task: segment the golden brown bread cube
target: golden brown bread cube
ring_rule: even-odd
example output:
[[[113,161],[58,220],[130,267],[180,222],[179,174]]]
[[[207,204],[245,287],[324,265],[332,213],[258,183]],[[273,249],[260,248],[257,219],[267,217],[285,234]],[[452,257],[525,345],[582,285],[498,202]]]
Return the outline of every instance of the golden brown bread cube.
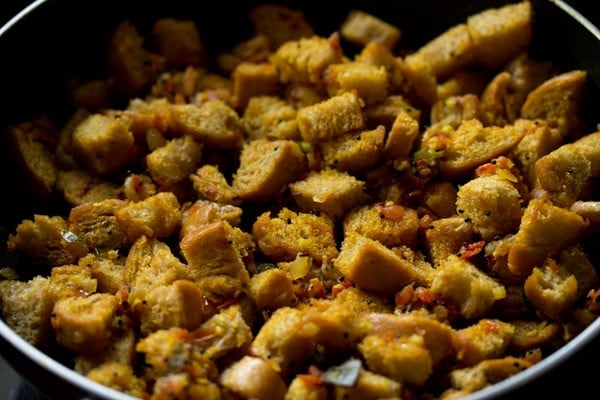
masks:
[[[0,282],[0,304],[2,308],[3,320],[17,334],[32,345],[42,348],[53,342],[54,334],[50,322],[50,318],[55,300],[50,290],[50,278],[38,276],[26,282],[17,280],[6,280]]]
[[[462,210],[461,217],[470,219],[475,231],[486,241],[516,231],[520,223],[522,214],[522,200],[519,192],[511,182],[497,175],[484,175],[471,180],[460,186],[457,195],[456,205],[457,209]]]
[[[334,266],[346,277],[353,281],[359,287],[377,294],[392,295],[414,280],[415,274],[412,263],[382,244],[358,233],[351,232],[343,239],[339,255],[334,261]]]
[[[521,108],[530,92],[552,76],[553,71],[550,63],[537,61],[529,57],[527,53],[522,53],[510,62],[507,66],[488,82],[481,94],[481,107],[483,111],[482,120],[485,125],[498,125],[502,126],[508,123],[514,123],[521,115]]]
[[[586,220],[574,212],[553,205],[543,199],[532,199],[525,210],[517,233],[508,254],[508,267],[514,274],[525,275],[530,273],[534,267],[540,267],[546,258],[576,241],[584,232],[588,225]]]
[[[184,237],[187,233],[191,233],[196,229],[217,221],[226,221],[232,226],[239,226],[241,221],[243,210],[236,206],[205,200],[198,200],[182,211],[182,224],[180,233],[180,237]]]
[[[465,221],[464,217],[452,217],[442,218],[434,220],[425,232],[425,246],[433,263],[436,267],[446,260],[449,256],[457,253],[464,244],[472,242],[475,233],[472,224]]]
[[[296,365],[298,365],[310,357],[315,348],[315,342],[310,338],[305,337],[301,332],[301,328],[303,312],[299,309],[288,307],[281,307],[274,311],[272,315],[267,319],[256,335],[250,346],[250,351],[257,356],[263,359],[275,370],[285,376]]]
[[[544,120],[532,120],[520,118],[514,121],[514,128],[526,131],[525,135],[513,150],[509,154],[509,158],[513,160],[521,170],[524,178],[529,187],[534,187],[536,179],[535,166],[537,160],[559,147],[562,142],[561,136],[557,129],[551,129]]]
[[[192,282],[188,280],[177,280],[167,285],[158,286],[149,291],[144,299],[145,301],[142,306],[136,309],[140,319],[140,329],[143,336],[160,329],[168,329],[172,327],[178,327],[190,330],[198,328],[202,322],[210,316],[208,309],[206,305],[205,298],[199,288]]]
[[[190,275],[188,267],[182,263],[180,259],[174,255],[168,245],[156,239],[152,239],[142,236],[133,244],[128,253],[123,272],[123,277],[130,290],[127,300],[133,308],[142,303],[147,293],[154,288],[160,286],[169,284],[177,280],[184,279],[189,279]]]
[[[236,67],[232,73],[233,86],[233,90],[232,94],[233,98],[232,104],[239,109],[245,109],[250,99],[257,96],[266,95],[277,95],[279,91],[278,75],[274,66],[269,63],[258,63],[242,62]]]
[[[498,127],[496,126],[484,127],[480,121],[475,119],[471,119],[463,122],[456,130],[451,132],[450,138],[450,142],[440,163],[440,171],[443,177],[450,180],[454,179],[467,177],[476,167],[497,157],[507,153],[518,144],[525,134],[522,130],[517,130],[512,126]]]
[[[206,164],[197,169],[194,173],[189,176],[193,187],[199,198],[213,201],[219,203],[236,205],[240,203],[240,199],[238,198],[236,193],[220,170],[218,166]]]
[[[449,125],[456,129],[464,121],[472,119],[482,120],[482,113],[479,98],[477,95],[470,93],[462,95],[453,95],[439,100],[433,104],[430,114],[430,118],[431,124],[438,124]]]
[[[181,213],[179,201],[172,192],[160,192],[152,196],[139,202],[131,203],[115,211],[115,216],[118,224],[125,233],[128,242],[132,243],[142,236],[146,236],[152,238],[165,238],[171,235],[180,227],[181,217]]]
[[[468,33],[472,41],[471,53],[475,55],[478,63],[492,69],[502,67],[529,47],[533,32],[533,9],[530,1],[521,1],[521,2],[490,9],[472,15],[467,18]]]
[[[232,189],[241,200],[252,202],[265,202],[273,199],[285,189],[287,185],[300,177],[306,171],[306,163],[304,153],[297,142],[290,140],[277,140],[273,141],[262,139],[248,142],[243,148],[240,157],[240,165],[233,177],[232,184]]]
[[[355,383],[350,387],[345,387],[337,384],[334,389],[335,397],[337,399],[357,400],[370,399],[399,398],[402,392],[402,384],[395,380],[380,374],[375,373],[363,368],[358,371],[358,376]]]
[[[72,138],[72,146],[75,157],[85,168],[97,175],[104,175],[116,172],[129,165],[135,160],[136,148],[133,135],[125,121],[100,114],[94,114],[84,120],[75,128]]]
[[[408,100],[401,95],[389,95],[380,103],[366,107],[365,107],[364,111],[366,118],[366,123],[369,128],[373,129],[382,124],[388,132],[389,131],[397,117],[402,111],[417,121],[419,121],[421,117],[421,110],[412,106]]]
[[[118,224],[115,216],[115,212],[125,206],[127,202],[123,200],[115,199],[109,199],[100,202],[86,203],[72,208],[68,219],[70,230],[82,240],[86,243],[88,247],[97,249],[106,248],[110,249],[119,247],[126,243],[125,233]]]
[[[231,107],[221,100],[213,100],[203,103],[199,106],[192,104],[175,105],[171,107],[169,117],[169,125],[175,134],[182,135],[190,135],[199,142],[207,146],[222,149],[235,149],[241,145],[241,141],[244,135],[238,114]]]
[[[8,136],[17,161],[23,168],[34,185],[42,199],[47,197],[50,194],[57,179],[58,172],[57,167],[57,158],[54,152],[53,144],[55,133],[55,128],[49,117],[41,117],[35,120],[28,121],[9,127],[6,133]]]
[[[340,218],[350,209],[363,203],[366,199],[365,188],[365,183],[357,179],[348,173],[329,168],[319,171],[311,171],[305,179],[294,182],[289,185],[290,190],[295,201],[303,212],[310,212],[317,211],[325,213],[335,220]]]
[[[202,144],[197,142],[191,135],[184,135],[183,137],[171,139],[163,146],[157,148],[151,152],[146,157],[146,161],[148,173],[157,184],[165,188],[169,188],[184,180],[197,169],[199,163],[202,157]]]
[[[506,290],[504,286],[493,278],[480,270],[473,264],[467,260],[460,258],[455,255],[451,255],[439,265],[435,271],[431,285],[431,290],[448,301],[456,305],[464,318],[469,319],[480,317],[490,311],[496,301],[506,296]]]
[[[131,367],[135,362],[136,353],[135,348],[137,338],[132,326],[131,320],[117,310],[113,323],[113,331],[109,339],[109,343],[106,347],[104,351],[98,354],[78,354],[75,356],[73,369],[80,374],[85,375],[97,368],[102,371],[102,365],[115,364],[122,365]]]
[[[314,32],[313,28],[305,18],[303,13],[299,10],[281,5],[273,4],[264,4],[253,7],[249,15],[251,21],[257,34],[266,36],[270,40],[272,50],[276,50],[283,44],[287,42],[313,36]]]
[[[226,275],[244,284],[248,283],[249,275],[245,265],[242,259],[242,255],[236,243],[236,228],[232,227],[225,221],[218,221],[206,225],[191,232],[184,236],[180,241],[180,246],[182,254],[187,262],[191,274],[196,282],[200,278],[215,276]]]
[[[115,361],[108,361],[94,368],[85,374],[86,378],[99,383],[110,388],[121,391],[129,395],[136,397],[143,397],[144,393],[146,393],[146,385],[143,379],[136,376],[131,365],[126,364]]]
[[[580,153],[585,156],[590,163],[590,176],[595,177],[600,175],[600,131],[597,131],[586,135],[580,138],[573,142],[574,149]]]
[[[470,94],[481,95],[488,81],[488,79],[486,75],[479,71],[466,69],[468,70],[459,70],[453,73],[446,79],[439,83],[437,87],[437,98],[440,100],[453,96],[460,96]]]
[[[118,92],[126,96],[131,97],[138,95],[145,89],[147,89],[166,68],[166,61],[163,56],[150,52],[144,48],[144,39],[135,26],[129,21],[123,21],[115,30],[108,46],[107,53],[107,62],[110,75],[114,82],[115,87]]]
[[[308,38],[304,38],[294,41],[289,41],[280,46],[277,51],[271,54],[269,58],[270,63],[277,69],[280,83],[294,83],[317,84],[322,81],[322,75],[329,65],[340,63],[342,59],[342,54],[339,42],[339,37],[335,36],[329,39],[318,36],[312,36]]]
[[[486,359],[493,358],[497,358],[503,356],[508,350],[515,332],[515,328],[512,324],[496,319],[483,318],[476,323],[456,331],[452,339],[453,345],[459,361],[462,366],[473,366]]]
[[[86,296],[97,291],[97,281],[92,276],[92,270],[87,265],[75,264],[68,264],[52,268],[50,275],[50,289],[55,300],[68,297],[79,296],[79,297]]]
[[[407,87],[408,97],[410,97],[412,102],[418,103],[419,107],[424,106],[428,107],[435,103],[438,98],[438,81],[433,72],[432,66],[425,57],[426,56],[419,53],[413,53],[405,58],[403,69],[407,83]]]
[[[439,182],[432,182],[426,185],[424,189],[424,197],[423,201],[425,205],[429,209],[439,218],[448,218],[454,216],[456,213],[456,206],[455,204],[458,190],[452,182],[444,181]]]
[[[177,68],[191,66],[199,66],[206,62],[206,56],[203,44],[195,22],[191,20],[179,20],[172,18],[162,18],[155,21],[152,30],[153,38],[161,54],[165,56],[167,64],[171,67]]]
[[[502,358],[497,358],[485,360],[472,367],[462,368],[454,370],[450,373],[452,388],[446,391],[442,397],[444,399],[458,399],[483,388],[499,382],[524,370],[532,366],[536,362],[525,358],[509,356]]]
[[[564,138],[572,134],[577,134],[581,132],[583,125],[580,109],[587,77],[587,72],[583,70],[574,70],[562,73],[550,78],[530,92],[527,97],[521,108],[521,117],[531,119],[542,119],[546,121],[550,127],[558,129],[562,137]]]
[[[396,381],[419,385],[423,384],[433,372],[433,365],[430,353],[425,346],[423,336],[416,334],[403,336],[390,332],[390,335],[367,335],[357,347],[362,356],[363,356],[370,371],[392,378]]]
[[[91,272],[91,277],[97,281],[97,292],[114,294],[125,286],[125,281],[123,275],[124,267],[126,256],[119,256],[118,251],[114,250],[98,254],[91,253],[79,259],[78,265],[88,267]]]
[[[124,188],[116,183],[87,172],[81,169],[75,169],[73,170],[59,170],[55,187],[58,192],[61,192],[66,202],[72,206],[76,206],[92,202],[100,202],[104,200],[119,198],[122,196]]]
[[[394,160],[407,155],[412,151],[413,145],[419,134],[419,122],[408,113],[403,110],[397,114],[391,127],[388,132],[384,150],[385,157],[389,160]]]
[[[313,299],[310,307],[303,309],[304,313],[301,317],[301,322],[298,328],[303,336],[314,341],[318,344],[335,351],[347,351],[354,348],[359,341],[368,333],[369,322],[359,317],[367,312],[390,312],[389,302],[383,297],[355,287],[351,287],[341,291],[332,299]]]
[[[242,301],[233,305],[223,308],[202,324],[198,330],[200,332],[207,332],[210,336],[205,338],[200,346],[206,355],[212,358],[216,358],[226,354],[229,351],[243,348],[251,342],[253,338],[253,334],[250,327],[253,323],[251,319],[247,318],[244,303]],[[250,312],[257,312],[253,307]]]
[[[351,232],[355,232],[374,240],[378,241],[387,247],[392,247],[404,245],[410,247],[416,246],[418,242],[418,234],[420,226],[419,218],[415,210],[400,205],[392,204],[376,203],[378,204],[360,206],[352,210],[344,217],[343,226],[344,234],[347,235]]]
[[[272,268],[265,271],[258,273],[251,277],[248,287],[248,294],[256,304],[258,310],[273,310],[282,307],[295,305],[297,300],[292,282],[292,279],[289,273],[283,270],[275,268]]]
[[[542,348],[548,345],[559,336],[561,331],[560,324],[546,320],[539,321],[533,320],[529,321],[525,320],[515,320],[510,323],[514,326],[514,334],[510,346],[510,350],[515,350],[519,353],[538,348]]]
[[[236,394],[245,398],[251,398],[265,400],[269,399],[278,400],[283,400],[286,392],[286,385],[284,381],[280,376],[267,362],[260,358],[247,355],[234,362],[224,369],[219,378],[219,382],[223,387]]]
[[[244,128],[251,140],[262,139],[282,139],[299,140],[300,136],[296,119],[296,109],[281,98],[274,96],[255,96],[250,99],[244,111],[241,121]]]
[[[328,396],[328,391],[326,385],[316,385],[308,379],[301,375],[296,375],[289,384],[287,390],[285,397],[285,400],[327,400]]]
[[[540,313],[553,320],[560,321],[572,310],[577,300],[577,281],[576,277],[560,264],[551,258],[547,258],[539,267],[534,267],[531,273],[526,279],[523,287],[524,292],[528,299],[536,308]]]
[[[437,365],[453,353],[452,340],[455,332],[453,328],[444,323],[428,317],[411,314],[402,314],[378,313],[375,312],[363,314],[362,318],[366,319],[370,323],[369,334],[388,335],[392,334],[397,337],[404,336],[411,336],[417,334],[422,336],[424,341],[423,343],[429,352],[434,366]]]
[[[74,296],[60,299],[55,303],[52,314],[51,323],[56,332],[56,339],[58,343],[70,350],[77,353],[94,354],[102,351],[109,341],[111,334],[111,328],[117,305],[115,295],[103,293],[97,293],[84,297]]]
[[[323,79],[326,89],[330,96],[334,96],[347,91],[355,91],[367,106],[381,102],[387,96],[389,87],[387,71],[384,66],[379,66],[372,64],[357,62],[348,62],[339,64],[332,64],[325,71]]]
[[[405,64],[411,68],[422,62],[428,65],[429,71],[436,79],[445,78],[451,73],[472,64],[475,58],[475,47],[467,24],[458,24],[448,29],[418,49],[415,53],[408,55],[405,59]]]
[[[86,244],[73,233],[69,229],[68,222],[60,216],[34,215],[32,220],[27,219],[22,221],[16,228],[16,232],[8,237],[7,245],[9,251],[17,251],[22,252],[35,261],[41,264],[49,266],[56,266],[75,263],[78,259],[86,254],[89,250]]]
[[[292,261],[300,254],[305,254],[311,257],[319,264],[329,261],[338,256],[338,251],[335,236],[335,227],[333,221],[326,215],[317,215],[305,213],[297,213],[287,208],[283,208],[276,217],[272,217],[270,212],[263,213],[255,221],[252,228],[252,235],[262,253],[275,261]]]
[[[345,93],[332,97],[316,104],[299,109],[297,113],[297,123],[302,139],[309,142],[320,142],[334,138],[350,131],[361,129],[365,126],[365,117],[363,113],[363,103],[355,92],[345,92]]]
[[[326,168],[334,168],[340,171],[345,171],[353,174],[366,172],[376,165],[380,160],[383,153],[385,134],[385,128],[381,125],[375,129],[341,135],[333,139],[320,143],[318,147],[322,155],[322,165]]]
[[[402,35],[400,29],[377,17],[364,11],[358,10],[353,10],[348,13],[340,28],[340,33],[344,39],[365,46],[373,41],[381,44],[391,50],[396,46]]]
[[[187,375],[185,372],[191,367],[195,368],[197,372],[197,379],[216,378],[216,367],[211,360],[201,354],[201,347],[189,346],[190,332],[185,329],[176,327],[165,330],[159,330],[139,340],[136,346],[136,350],[139,354],[141,360],[151,367],[145,377],[153,380],[171,375]]]
[[[402,86],[405,82],[405,78],[403,68],[404,63],[402,58],[395,56],[390,49],[383,44],[372,41],[365,45],[359,54],[355,56],[354,61],[362,63],[371,64],[377,66],[384,67],[387,75],[387,79],[389,83],[388,93],[400,93]]]
[[[556,206],[568,208],[577,200],[591,174],[591,165],[588,159],[579,150],[574,144],[566,144],[536,160],[534,168],[537,186],[547,192],[548,199]]]
[[[541,267],[534,269],[525,282],[524,287],[526,296],[542,314],[554,320],[561,321],[572,311],[578,301],[587,295],[589,291],[598,281],[598,274],[581,246],[577,245],[565,249],[552,258],[546,259]]]

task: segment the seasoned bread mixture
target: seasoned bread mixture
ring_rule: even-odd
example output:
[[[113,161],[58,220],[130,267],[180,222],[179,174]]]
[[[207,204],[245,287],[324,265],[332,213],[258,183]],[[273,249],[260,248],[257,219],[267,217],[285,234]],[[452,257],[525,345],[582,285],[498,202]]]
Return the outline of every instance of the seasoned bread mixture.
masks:
[[[600,131],[586,131],[582,114],[587,74],[584,70],[557,71],[551,63],[528,55],[535,20],[531,4],[525,0],[470,16],[417,49],[402,48],[403,28],[362,10],[350,10],[336,32],[319,32],[300,10],[270,3],[253,8],[248,18],[255,31],[230,48],[213,53],[193,20],[158,19],[145,38],[130,20],[117,27],[108,46],[106,76],[72,88],[73,117],[64,123],[42,116],[7,128],[15,151],[42,198],[64,198],[64,211],[33,213],[14,227],[5,246],[19,256],[19,265],[1,265],[0,307],[4,322],[31,344],[54,354],[67,354],[67,363],[85,377],[138,398],[236,400],[457,399],[494,384],[539,362],[585,329],[599,314],[600,281],[596,267],[600,205],[592,186],[600,175]]]

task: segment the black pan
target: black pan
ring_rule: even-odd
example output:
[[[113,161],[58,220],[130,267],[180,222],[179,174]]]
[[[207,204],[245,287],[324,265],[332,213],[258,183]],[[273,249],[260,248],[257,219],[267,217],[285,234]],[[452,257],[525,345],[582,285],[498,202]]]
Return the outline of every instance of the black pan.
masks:
[[[143,28],[159,17],[169,16],[195,19],[209,49],[226,49],[247,35],[250,29],[248,11],[257,1],[235,2],[223,1],[144,0],[37,0],[0,29],[0,127],[45,113],[57,121],[65,121],[72,111],[66,101],[66,79],[73,77],[83,79],[103,76],[103,50],[111,33],[118,23],[127,18]],[[417,1],[361,0],[327,2],[289,0],[286,4],[302,10],[318,32],[331,33],[339,26],[349,8],[359,8],[380,16],[396,24],[406,33],[402,40],[403,47],[416,48],[474,12],[508,3],[500,0],[421,0]],[[511,378],[469,396],[469,400],[499,398],[555,398],[595,389],[596,382],[590,381],[584,373],[600,349],[600,318],[569,343],[534,366]],[[588,103],[596,105],[600,86],[600,33],[589,21],[562,0],[533,0],[536,19],[532,53],[542,59],[550,59],[563,70],[580,68],[588,70],[590,87]],[[0,352],[17,372],[51,398],[133,399],[127,396],[87,380],[53,358],[29,345],[0,320]],[[56,209],[52,201],[41,202],[14,164],[3,141],[0,145],[0,181],[2,185],[2,205],[0,209],[0,237],[2,244],[21,219],[30,217],[34,211],[42,213]],[[585,110],[590,133],[600,121],[600,112],[591,109]],[[19,261],[2,247],[0,251],[0,266],[13,265]]]

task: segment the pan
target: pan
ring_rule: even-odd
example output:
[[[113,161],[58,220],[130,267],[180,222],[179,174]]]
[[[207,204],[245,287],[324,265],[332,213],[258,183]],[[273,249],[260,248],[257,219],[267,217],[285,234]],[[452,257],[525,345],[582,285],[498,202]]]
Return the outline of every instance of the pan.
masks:
[[[92,0],[84,2],[73,0],[36,0],[0,28],[0,126],[8,126],[44,113],[58,121],[65,121],[73,110],[67,101],[66,82],[73,77],[84,79],[101,76],[104,67],[103,50],[116,26],[126,18],[146,30],[154,20],[167,15],[184,19],[193,15],[210,51],[229,48],[251,31],[247,15],[252,7],[261,2],[197,2],[181,0]],[[290,0],[282,4],[302,10],[317,32],[332,32],[340,25],[348,10],[361,9],[383,17],[410,33],[402,39],[405,48],[416,48],[467,17],[486,8],[500,6],[508,2],[499,0],[455,1],[432,0],[412,1],[357,0],[331,3],[325,8],[321,2]],[[600,33],[593,24],[567,3],[559,0],[531,0],[536,15],[531,53],[541,59],[551,59],[560,70],[583,69],[589,73],[589,104],[596,104],[600,82]],[[600,349],[600,320],[596,320],[569,342],[533,366],[518,374],[468,396],[468,400],[552,396],[558,393],[573,394],[577,390],[596,390],[594,382],[587,381],[579,371],[591,362],[593,353]],[[62,361],[62,354],[48,354],[30,345],[0,320],[0,352],[16,371],[48,398],[110,399],[125,400],[131,397],[91,381],[75,372]],[[50,213],[61,209],[61,203],[48,198],[42,201],[23,173],[17,168],[5,142],[0,147],[0,169],[3,191],[0,215],[0,236],[3,244],[19,222],[35,213]],[[596,110],[583,109],[588,131],[593,132],[600,117]],[[0,251],[0,266],[15,266],[20,260],[3,247]]]

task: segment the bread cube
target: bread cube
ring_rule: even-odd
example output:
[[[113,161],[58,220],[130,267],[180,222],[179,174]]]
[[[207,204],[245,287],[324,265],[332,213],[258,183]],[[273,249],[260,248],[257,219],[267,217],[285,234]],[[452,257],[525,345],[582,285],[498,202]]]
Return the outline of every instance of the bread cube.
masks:
[[[384,66],[377,66],[372,64],[357,62],[350,62],[346,63],[329,65],[323,79],[330,97],[348,91],[355,91],[367,106],[381,102],[387,95],[389,86],[387,72]]]
[[[547,257],[575,242],[584,232],[588,225],[586,220],[574,212],[553,205],[543,199],[531,199],[522,217],[519,229],[510,248],[508,255],[508,267],[514,273],[520,275],[528,275],[536,267],[540,267]]]
[[[404,259],[399,255],[379,242],[354,232],[350,232],[343,240],[339,256],[334,261],[334,266],[345,276],[354,282],[359,287],[380,295],[392,295],[414,280],[415,272],[411,262]]]
[[[241,200],[252,202],[265,202],[273,199],[285,189],[289,183],[297,179],[306,171],[306,163],[304,154],[298,143],[291,140],[279,140],[271,141],[263,139],[248,142],[243,148],[240,157],[240,165],[233,177],[232,189]]]
[[[326,215],[317,215],[306,213],[297,213],[284,207],[275,218],[268,212],[263,213],[255,221],[252,228],[252,235],[262,253],[275,261],[292,261],[300,254],[309,256],[319,264],[330,261],[338,255],[333,221]]]
[[[264,95],[277,95],[279,91],[279,85],[277,72],[274,66],[268,63],[258,63],[242,62],[236,67],[232,73],[233,87],[233,103],[236,108],[244,110],[247,105],[249,100],[254,97]]]
[[[504,66],[519,54],[527,50],[531,41],[533,30],[533,9],[530,1],[520,1],[522,2],[507,5],[497,8],[488,9],[468,17],[467,22],[468,32],[471,38],[473,47],[470,51],[475,55],[478,63],[491,69],[500,68]]]
[[[134,162],[137,151],[133,135],[125,121],[100,114],[94,114],[84,120],[75,128],[72,138],[72,146],[76,159],[88,170],[97,175],[105,175],[116,172]]]
[[[278,72],[280,82],[285,84],[290,83],[303,83],[316,84],[320,83],[322,79],[322,75],[329,65],[340,63],[342,59],[342,52],[338,42],[339,38],[334,37],[329,40],[319,36],[313,36],[286,42],[279,47],[276,52],[269,57],[269,60]]]
[[[155,21],[152,30],[153,37],[161,54],[165,56],[167,64],[171,67],[178,68],[190,66],[199,66],[205,63],[207,58],[201,38],[194,21],[190,20],[179,20],[172,18],[161,18]]]
[[[365,125],[365,119],[362,108],[363,103],[355,92],[345,92],[345,93],[335,96],[316,104],[302,108],[297,112],[297,121],[299,130],[303,140],[310,142],[318,142],[331,139],[353,130],[362,129]]]
[[[181,213],[179,201],[172,192],[159,192],[159,193],[139,202],[129,204],[115,211],[116,220],[121,229],[125,232],[128,242],[132,243],[142,236],[146,236],[150,238],[165,238],[171,235],[180,227],[181,217]]]
[[[348,14],[340,29],[341,36],[348,40],[364,46],[372,42],[380,43],[390,49],[394,48],[401,37],[402,33],[398,28],[375,16],[363,11],[357,10],[351,10]]]
[[[294,182],[289,185],[292,195],[295,201],[303,212],[308,212],[317,211],[325,213],[335,220],[341,218],[350,209],[364,202],[366,198],[364,182],[345,172],[341,172],[334,169],[326,169],[319,171],[311,171],[305,179]]]
[[[146,157],[146,162],[149,174],[155,182],[164,188],[170,188],[185,180],[196,170],[202,156],[202,144],[197,142],[191,135],[186,135],[182,137],[171,139],[163,146],[159,147],[151,152]]]
[[[471,319],[483,316],[490,311],[496,301],[506,297],[506,290],[503,285],[479,269],[472,263],[455,255],[449,255],[435,270],[431,285],[431,290],[443,298],[457,306],[462,316],[467,319]]]
[[[169,125],[175,134],[182,136],[187,134],[191,136],[200,143],[212,148],[223,149],[234,149],[239,148],[244,135],[238,115],[231,107],[221,100],[212,100],[203,103],[199,106],[192,104],[175,105],[171,107],[171,111],[169,115]]]

